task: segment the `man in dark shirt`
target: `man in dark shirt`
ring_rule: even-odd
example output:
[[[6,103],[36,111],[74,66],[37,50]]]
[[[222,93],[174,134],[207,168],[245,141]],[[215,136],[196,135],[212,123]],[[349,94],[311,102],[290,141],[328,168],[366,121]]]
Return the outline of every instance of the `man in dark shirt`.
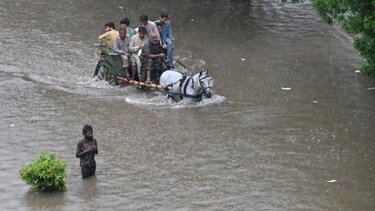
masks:
[[[140,57],[142,65],[145,68],[147,75],[146,83],[151,83],[151,77],[153,81],[153,82],[157,84],[157,77],[160,77],[161,74],[165,68],[162,65],[166,63],[164,51],[156,34],[152,33],[151,32],[149,42],[148,42],[144,45],[142,49],[142,53]],[[152,74],[153,76],[150,75]]]
[[[84,138],[78,143],[76,151],[76,158],[80,158],[80,162],[82,177],[85,178],[95,175],[96,165],[95,159],[95,154],[98,154],[97,141],[93,137],[93,130],[91,126],[86,124],[83,128],[83,132]]]

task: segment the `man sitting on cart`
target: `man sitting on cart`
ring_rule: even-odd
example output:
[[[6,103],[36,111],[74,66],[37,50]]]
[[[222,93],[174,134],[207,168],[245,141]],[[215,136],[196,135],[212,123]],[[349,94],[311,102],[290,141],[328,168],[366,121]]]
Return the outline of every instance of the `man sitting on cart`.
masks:
[[[151,83],[151,73],[152,75],[152,81],[157,84],[157,77],[160,77],[161,73],[165,70],[165,64],[167,63],[163,49],[158,38],[157,34],[151,32],[150,37],[150,41],[145,44],[142,49],[141,60],[142,67],[140,68],[145,68],[147,75],[146,83]]]
[[[129,62],[130,54],[129,50],[130,36],[124,29],[122,29],[119,31],[119,35],[115,38],[114,43],[114,52],[120,54],[122,61],[123,65],[122,66],[126,76],[129,78],[131,77],[134,78],[135,73],[129,72]]]
[[[163,13],[162,11],[159,18],[160,19],[155,21],[155,24],[160,25],[160,29],[159,34],[160,32],[160,38],[162,42],[164,50],[165,48],[166,50],[167,58],[169,62],[168,65],[168,69],[170,69],[174,68],[173,65],[173,41],[174,39],[172,35],[171,22],[169,21],[169,17],[168,13],[164,11]]]
[[[124,18],[120,21],[120,29],[126,29],[127,33],[130,34],[131,37],[135,35],[137,33],[134,29],[130,27],[130,22],[128,18],[126,17]]]
[[[103,45],[107,47],[109,49],[113,49],[114,47],[114,41],[115,39],[118,35],[119,34],[117,30],[115,30],[115,26],[113,22],[110,22],[105,24],[105,33],[99,36],[98,38],[98,42]]]
[[[146,43],[149,41],[146,28],[144,26],[140,26],[138,29],[138,34],[135,35],[131,37],[130,41],[129,50],[131,53],[130,61],[131,65],[131,69],[132,73],[136,73],[138,68],[138,77],[139,79],[143,78],[142,75],[145,75],[144,71],[141,71],[141,62],[139,56],[144,45]],[[137,77],[133,78],[136,79],[136,78]]]

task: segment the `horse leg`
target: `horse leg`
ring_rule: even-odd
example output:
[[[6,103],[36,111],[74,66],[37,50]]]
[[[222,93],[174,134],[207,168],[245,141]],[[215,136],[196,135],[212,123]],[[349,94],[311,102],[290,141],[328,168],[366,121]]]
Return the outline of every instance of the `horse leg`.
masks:
[[[167,94],[167,99],[171,99],[176,103],[180,101],[176,100],[175,96],[171,94]]]
[[[166,96],[168,100],[171,99],[175,101],[175,99],[173,98],[174,97],[169,94],[166,95]]]

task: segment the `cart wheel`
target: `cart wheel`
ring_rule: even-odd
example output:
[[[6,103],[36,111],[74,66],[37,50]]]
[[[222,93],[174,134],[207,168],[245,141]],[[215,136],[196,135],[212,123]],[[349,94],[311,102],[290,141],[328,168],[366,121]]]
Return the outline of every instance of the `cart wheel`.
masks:
[[[117,76],[112,66],[107,62],[102,62],[98,64],[95,70],[94,76],[98,76],[96,77],[101,80],[108,81],[109,84],[118,85]]]

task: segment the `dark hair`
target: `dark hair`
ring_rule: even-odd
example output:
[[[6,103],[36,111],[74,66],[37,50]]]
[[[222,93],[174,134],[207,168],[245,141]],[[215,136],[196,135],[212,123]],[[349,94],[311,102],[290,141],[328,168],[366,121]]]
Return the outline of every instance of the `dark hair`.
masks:
[[[120,24],[125,24],[127,26],[131,25],[130,24],[130,23],[129,19],[126,17],[124,18],[120,21]]]
[[[141,15],[140,17],[140,21],[148,21],[148,19],[147,15]]]
[[[161,26],[161,23],[159,22],[155,22],[156,26]]]
[[[105,27],[110,27],[114,29],[115,29],[115,24],[113,22],[109,22],[105,24]]]
[[[145,27],[144,26],[140,26],[138,29],[138,31],[144,34],[147,34],[147,31]]]
[[[127,34],[127,30],[125,29],[121,29],[120,28],[119,33],[123,32],[121,33],[125,33],[125,36]]]
[[[162,11],[164,12],[161,12],[160,17],[163,18],[168,18],[169,17],[167,12],[166,11]]]
[[[83,132],[82,132],[84,136],[87,132],[92,131],[93,131],[93,128],[89,125],[84,125],[83,130]]]

